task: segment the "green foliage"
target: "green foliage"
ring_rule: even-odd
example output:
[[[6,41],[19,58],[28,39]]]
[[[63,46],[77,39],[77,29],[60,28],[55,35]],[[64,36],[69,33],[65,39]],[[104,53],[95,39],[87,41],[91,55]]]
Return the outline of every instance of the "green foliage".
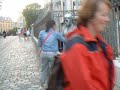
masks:
[[[38,18],[41,7],[38,3],[32,3],[34,4],[30,4],[26,6],[22,13],[25,18],[26,24],[26,26],[27,28],[31,26],[30,25],[34,23],[37,18]]]
[[[12,30],[16,32],[17,31],[17,27],[14,27]]]
[[[16,35],[17,27],[12,28],[14,29],[8,31],[7,35],[9,36],[10,35]]]

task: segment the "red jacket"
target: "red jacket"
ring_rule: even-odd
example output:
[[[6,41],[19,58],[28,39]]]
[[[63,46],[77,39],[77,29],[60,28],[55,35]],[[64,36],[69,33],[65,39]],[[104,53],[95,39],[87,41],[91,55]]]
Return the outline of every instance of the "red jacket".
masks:
[[[69,83],[65,90],[110,90],[110,86],[111,84],[113,88],[114,78],[114,65],[112,65],[112,82],[110,85],[109,76],[109,64],[104,55],[102,50],[101,49],[97,51],[92,52],[87,49],[87,47],[82,44],[75,44],[67,51],[62,54],[60,58],[61,58],[62,63],[66,79]],[[89,32],[86,27],[81,26],[80,29],[80,30],[77,28],[67,35],[68,40],[72,35],[77,34],[83,35],[82,36],[86,42],[94,42],[98,43],[97,41]],[[113,60],[113,52],[110,46],[106,42],[106,49],[109,60]],[[104,42],[100,35],[97,35],[97,38]],[[99,44],[98,45],[99,47]]]

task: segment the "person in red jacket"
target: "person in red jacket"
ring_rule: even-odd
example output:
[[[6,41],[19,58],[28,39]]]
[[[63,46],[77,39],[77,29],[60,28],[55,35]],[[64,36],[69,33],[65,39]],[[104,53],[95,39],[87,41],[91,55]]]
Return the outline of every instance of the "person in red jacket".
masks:
[[[104,29],[106,25],[110,21],[109,17],[109,13],[111,9],[111,5],[109,1],[110,0],[85,0],[81,9],[79,10],[78,15],[78,23],[76,28],[66,36],[68,40],[70,39],[75,35],[79,35],[83,38],[85,42],[89,43],[93,43],[91,45],[91,47],[96,50],[92,51],[88,50],[88,49],[85,45],[78,43],[77,43],[72,46],[60,56],[61,61],[65,76],[65,81],[69,82],[68,83],[64,90],[113,90],[114,84],[114,68],[113,61],[112,61],[114,58],[112,49],[110,45],[106,43],[100,35],[99,33],[104,31]]]

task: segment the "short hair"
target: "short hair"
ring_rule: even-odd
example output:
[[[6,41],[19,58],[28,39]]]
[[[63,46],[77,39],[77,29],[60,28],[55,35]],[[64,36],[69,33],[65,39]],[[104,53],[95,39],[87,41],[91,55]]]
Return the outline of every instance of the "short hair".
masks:
[[[83,2],[82,9],[81,7],[78,11],[78,18],[77,22],[78,20],[77,24],[78,26],[81,25],[87,26],[89,20],[93,18],[95,14],[98,9],[100,3],[104,3],[111,9],[112,8],[111,4],[109,0],[86,0]]]
[[[45,25],[46,27],[46,32],[48,32],[50,28],[54,28],[52,27],[56,24],[54,20],[51,19],[47,21]]]

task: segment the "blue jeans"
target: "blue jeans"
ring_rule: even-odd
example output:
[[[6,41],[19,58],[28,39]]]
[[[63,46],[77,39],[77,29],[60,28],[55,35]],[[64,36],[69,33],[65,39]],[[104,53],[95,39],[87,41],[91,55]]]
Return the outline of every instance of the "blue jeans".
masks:
[[[57,54],[54,52],[44,52],[42,51],[40,55],[40,78],[41,86],[42,86],[47,83],[49,74],[50,74],[51,69],[51,65],[52,67],[54,60],[54,56]]]

